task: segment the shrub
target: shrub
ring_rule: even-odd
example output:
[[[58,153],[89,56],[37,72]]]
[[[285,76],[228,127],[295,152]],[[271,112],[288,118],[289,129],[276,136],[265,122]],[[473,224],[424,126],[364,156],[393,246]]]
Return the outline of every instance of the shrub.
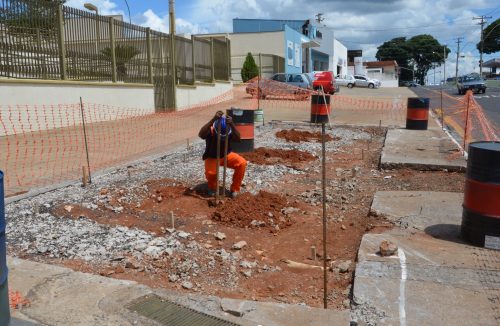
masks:
[[[243,82],[246,82],[251,79],[258,76],[259,74],[259,70],[251,53],[248,53],[246,57],[245,61],[241,70],[241,75]]]

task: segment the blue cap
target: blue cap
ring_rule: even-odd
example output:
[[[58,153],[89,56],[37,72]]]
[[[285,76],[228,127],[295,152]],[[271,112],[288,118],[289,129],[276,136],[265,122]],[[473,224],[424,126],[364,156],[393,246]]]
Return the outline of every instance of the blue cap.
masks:
[[[213,126],[215,132],[217,135],[219,122],[220,122],[221,134],[221,136],[225,136],[231,134],[231,128],[227,126],[226,117],[224,114],[221,118],[214,121]]]

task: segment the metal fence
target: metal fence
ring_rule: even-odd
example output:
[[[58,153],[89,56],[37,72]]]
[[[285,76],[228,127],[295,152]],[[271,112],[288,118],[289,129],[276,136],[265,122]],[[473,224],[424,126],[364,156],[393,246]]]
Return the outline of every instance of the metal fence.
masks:
[[[171,108],[173,95],[174,84],[193,84],[197,81],[210,82],[216,80],[229,80],[230,59],[229,40],[216,40],[210,41],[194,38],[175,37],[175,71],[172,62],[171,35],[121,21],[121,16],[114,17],[102,16],[89,12],[61,5],[57,1],[35,0],[0,0],[0,75],[9,78],[42,79],[56,79],[82,81],[138,83],[153,83],[155,87],[155,99],[157,108]]]

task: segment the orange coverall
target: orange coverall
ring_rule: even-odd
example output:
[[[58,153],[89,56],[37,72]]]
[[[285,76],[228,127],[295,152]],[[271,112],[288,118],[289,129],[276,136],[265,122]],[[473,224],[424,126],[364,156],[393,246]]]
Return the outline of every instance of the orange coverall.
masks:
[[[227,158],[227,167],[235,170],[234,171],[231,188],[230,189],[231,192],[238,192],[241,190],[241,186],[245,173],[247,162],[243,157],[233,152],[229,152]],[[208,188],[212,190],[216,190],[216,183],[217,177],[216,172],[217,158],[206,158],[204,162],[205,162],[205,174],[208,184]],[[224,160],[222,156],[219,161],[219,166],[224,166]]]

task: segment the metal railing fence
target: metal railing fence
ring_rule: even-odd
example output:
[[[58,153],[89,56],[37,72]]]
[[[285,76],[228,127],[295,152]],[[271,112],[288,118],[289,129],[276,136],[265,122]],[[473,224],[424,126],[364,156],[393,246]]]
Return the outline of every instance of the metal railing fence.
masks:
[[[196,80],[207,82],[213,81],[212,66],[212,49],[211,42],[203,39],[197,38],[193,38],[194,42],[194,48],[195,76]]]
[[[173,91],[166,88],[178,83],[193,84],[197,81],[210,82],[216,80],[229,80],[230,62],[229,41],[216,40],[210,41],[194,38],[175,37],[175,64],[177,77],[175,81],[172,73],[171,46],[171,35],[121,21],[121,16],[102,16],[86,11],[64,6],[57,1],[35,0],[0,0],[0,76],[9,78],[67,80],[83,81],[138,83],[154,83],[158,107],[170,107],[165,100],[171,97]]]

